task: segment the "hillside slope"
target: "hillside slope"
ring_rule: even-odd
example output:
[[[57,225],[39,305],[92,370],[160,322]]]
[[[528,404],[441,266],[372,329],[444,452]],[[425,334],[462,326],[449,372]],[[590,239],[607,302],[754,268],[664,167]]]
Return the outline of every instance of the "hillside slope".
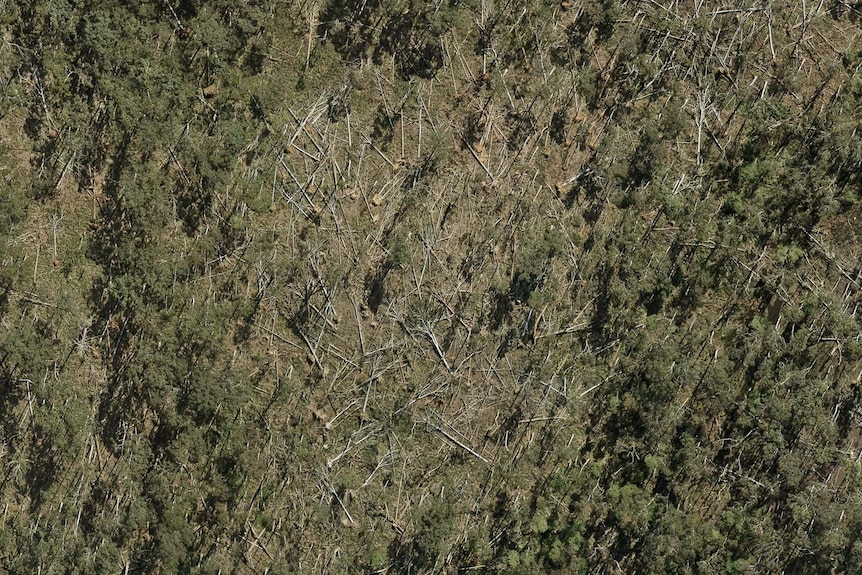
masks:
[[[717,5],[644,2],[413,1],[407,0],[101,2],[40,0],[2,5],[0,18],[0,403],[0,568],[10,573],[849,573],[862,571],[862,328],[859,307],[862,297],[862,32],[859,6],[844,2]]]

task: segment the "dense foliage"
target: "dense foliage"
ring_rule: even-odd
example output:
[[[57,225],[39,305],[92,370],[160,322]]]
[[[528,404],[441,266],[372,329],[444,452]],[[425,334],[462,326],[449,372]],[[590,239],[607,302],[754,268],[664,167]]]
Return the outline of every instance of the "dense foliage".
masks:
[[[0,4],[0,562],[8,573],[671,573],[849,573],[862,571],[862,151],[862,14],[858,5],[840,1],[718,4],[623,1],[349,0],[170,0],[147,2],[36,0]]]

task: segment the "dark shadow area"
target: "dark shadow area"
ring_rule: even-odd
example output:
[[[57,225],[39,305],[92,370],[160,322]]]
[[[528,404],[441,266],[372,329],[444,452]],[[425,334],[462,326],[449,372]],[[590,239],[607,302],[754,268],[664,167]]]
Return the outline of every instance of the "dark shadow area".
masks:
[[[373,272],[369,272],[365,279],[366,301],[366,305],[371,312],[376,314],[385,297],[385,282],[388,275],[393,268],[393,264],[388,261],[380,266]]]

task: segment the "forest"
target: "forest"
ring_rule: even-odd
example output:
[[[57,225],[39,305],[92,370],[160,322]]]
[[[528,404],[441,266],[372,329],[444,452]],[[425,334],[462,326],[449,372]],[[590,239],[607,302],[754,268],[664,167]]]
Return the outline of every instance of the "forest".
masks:
[[[0,574],[59,574],[546,573],[647,574],[862,573],[862,109],[862,4],[848,0],[715,2],[664,0],[0,0]]]

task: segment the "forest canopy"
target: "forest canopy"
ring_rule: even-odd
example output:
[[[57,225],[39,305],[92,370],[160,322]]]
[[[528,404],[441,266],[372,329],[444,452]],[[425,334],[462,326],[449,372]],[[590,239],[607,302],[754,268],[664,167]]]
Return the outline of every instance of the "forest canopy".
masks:
[[[11,573],[817,573],[862,572],[862,137],[862,11],[854,2],[689,3],[626,1],[354,0],[154,0],[150,1],[0,0],[0,549],[0,570]]]

